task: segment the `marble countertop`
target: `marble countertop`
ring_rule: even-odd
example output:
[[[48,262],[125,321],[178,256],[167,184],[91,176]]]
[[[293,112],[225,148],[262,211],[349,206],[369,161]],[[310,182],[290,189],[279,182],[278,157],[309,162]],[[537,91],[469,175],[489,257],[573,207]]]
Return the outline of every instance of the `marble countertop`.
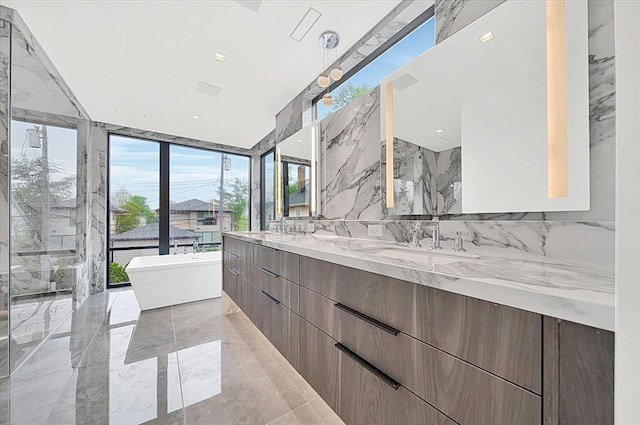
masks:
[[[586,262],[524,254],[511,254],[497,248],[473,247],[459,255],[443,245],[445,249],[433,252],[421,247],[413,248],[398,243],[323,235],[283,234],[264,232],[226,232],[225,235],[289,252],[444,290],[541,314],[612,331],[615,323],[614,264],[605,262]]]

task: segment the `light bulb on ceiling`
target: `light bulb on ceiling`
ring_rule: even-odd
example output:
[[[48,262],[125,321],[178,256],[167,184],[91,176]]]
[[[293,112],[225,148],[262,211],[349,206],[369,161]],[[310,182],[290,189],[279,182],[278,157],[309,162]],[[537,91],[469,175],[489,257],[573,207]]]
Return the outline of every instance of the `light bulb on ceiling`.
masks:
[[[330,72],[330,76],[334,81],[338,81],[342,78],[344,74],[341,68],[333,68]]]
[[[325,106],[331,106],[333,103],[332,95],[329,93],[323,94],[322,101]]]
[[[319,87],[324,88],[328,87],[330,83],[330,79],[328,76],[320,75],[317,79],[317,83]]]

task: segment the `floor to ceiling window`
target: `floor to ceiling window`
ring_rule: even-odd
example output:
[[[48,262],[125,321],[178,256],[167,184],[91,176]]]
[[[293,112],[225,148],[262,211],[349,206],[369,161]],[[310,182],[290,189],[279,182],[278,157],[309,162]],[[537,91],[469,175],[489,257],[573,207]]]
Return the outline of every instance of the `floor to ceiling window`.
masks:
[[[241,156],[181,146],[174,145],[170,146],[170,203],[169,210],[170,232],[172,250],[181,245],[181,253],[196,241],[199,247],[206,250],[214,249],[221,243],[221,231],[241,230],[249,230],[249,158]]]
[[[109,138],[109,245],[109,280],[111,284],[130,281],[124,269],[131,259],[138,256],[159,255],[159,229],[158,212],[160,203],[160,144],[156,142],[114,135]]]
[[[249,230],[249,157],[110,134],[109,143],[110,160],[109,165],[109,237],[110,285],[127,284],[129,280],[125,268],[133,257],[175,253],[191,252],[197,246],[201,250],[217,250],[221,241],[221,231]]]
[[[271,150],[263,155],[261,159],[261,229],[265,230],[268,229],[268,222],[275,219],[275,189],[276,185],[275,174],[275,150]]]

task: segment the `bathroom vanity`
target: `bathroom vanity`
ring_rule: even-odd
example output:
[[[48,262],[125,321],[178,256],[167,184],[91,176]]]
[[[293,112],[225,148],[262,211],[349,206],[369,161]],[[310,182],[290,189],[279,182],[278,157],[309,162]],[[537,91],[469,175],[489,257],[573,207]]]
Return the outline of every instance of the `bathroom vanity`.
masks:
[[[543,425],[565,424],[596,425],[613,424],[613,293],[589,289],[593,280],[610,282],[613,289],[613,276],[575,264],[492,257],[454,256],[415,249],[398,255],[392,254],[407,248],[388,243],[327,236],[297,236],[254,232],[224,234],[223,290],[347,424],[378,424]]]

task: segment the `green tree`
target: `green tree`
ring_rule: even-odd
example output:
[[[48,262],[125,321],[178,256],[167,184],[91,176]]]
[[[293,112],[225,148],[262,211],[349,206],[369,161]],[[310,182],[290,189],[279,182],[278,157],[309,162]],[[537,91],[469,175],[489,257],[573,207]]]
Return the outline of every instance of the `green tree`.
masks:
[[[337,92],[333,97],[333,103],[330,109],[330,113],[334,112],[340,109],[348,104],[354,100],[368,93],[373,88],[368,85],[364,83],[359,86],[355,86],[349,82],[339,88]]]
[[[248,230],[249,226],[248,219],[248,210],[249,188],[249,183],[237,178],[229,181],[227,188],[225,188],[225,203],[224,207],[232,210],[233,229],[236,231],[241,231]]]
[[[116,233],[121,233],[132,230],[140,226],[140,217],[144,216],[147,223],[153,223],[156,219],[155,214],[148,205],[145,197],[136,195],[130,196],[130,197],[121,207],[125,212],[116,216]]]
[[[43,240],[40,234],[43,208],[45,207],[45,193],[48,193],[50,205],[72,198],[76,194],[72,193],[76,177],[72,176],[61,178],[55,178],[59,172],[52,163],[41,157],[35,158],[29,158],[25,156],[21,156],[13,160],[11,171],[12,177],[12,199],[19,208],[23,226],[14,225],[14,237],[13,244],[16,249],[36,248],[33,240]],[[47,186],[47,173],[49,178],[49,182]],[[31,234],[27,236],[26,232]]]

